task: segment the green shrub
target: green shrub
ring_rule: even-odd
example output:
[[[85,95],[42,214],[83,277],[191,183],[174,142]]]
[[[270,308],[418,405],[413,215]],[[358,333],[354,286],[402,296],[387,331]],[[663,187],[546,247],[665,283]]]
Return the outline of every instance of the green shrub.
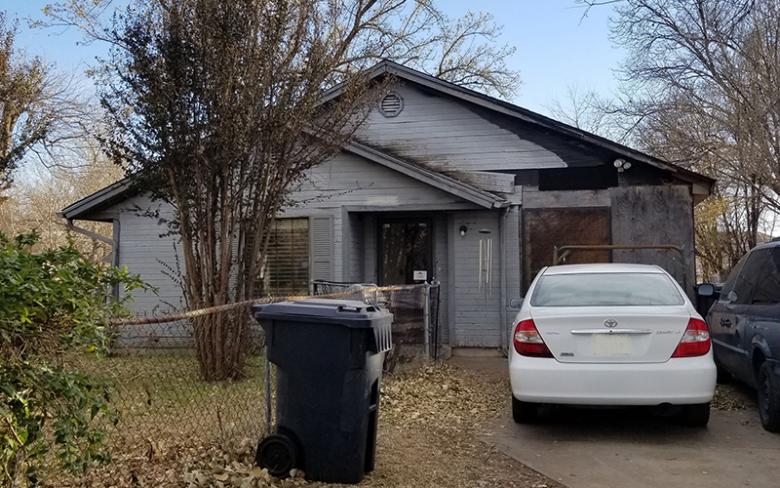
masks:
[[[91,464],[107,459],[103,447],[105,429],[116,417],[109,403],[109,392],[107,386],[69,366],[68,356],[81,353],[103,354],[109,345],[106,331],[112,319],[127,315],[123,301],[112,298],[110,292],[116,285],[128,290],[144,287],[139,278],[120,268],[90,262],[70,246],[34,253],[31,249],[39,237],[35,232],[10,238],[0,234],[0,375],[0,470],[0,485],[36,485],[42,475],[44,463],[58,470],[82,471]]]

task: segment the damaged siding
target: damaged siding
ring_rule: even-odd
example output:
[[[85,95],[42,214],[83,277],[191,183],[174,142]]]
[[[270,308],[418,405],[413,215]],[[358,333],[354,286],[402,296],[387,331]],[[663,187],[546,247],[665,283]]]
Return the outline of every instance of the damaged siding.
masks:
[[[686,186],[635,186],[612,189],[612,225],[613,243],[623,243],[657,245],[673,245],[681,247],[683,251],[683,263],[678,254],[671,252],[646,250],[642,251],[613,251],[613,261],[618,262],[656,264],[668,271],[679,283],[684,284],[688,295],[693,298],[693,288],[695,284],[693,202],[690,188]]]
[[[356,135],[358,140],[381,147],[389,152],[413,161],[421,161],[432,168],[443,171],[462,170],[468,171],[511,170],[530,168],[553,168],[566,166],[564,160],[554,152],[531,140],[525,139],[477,114],[466,105],[444,97],[432,95],[412,86],[402,84],[393,89],[404,99],[404,107],[400,114],[394,117],[386,117],[374,109]]]

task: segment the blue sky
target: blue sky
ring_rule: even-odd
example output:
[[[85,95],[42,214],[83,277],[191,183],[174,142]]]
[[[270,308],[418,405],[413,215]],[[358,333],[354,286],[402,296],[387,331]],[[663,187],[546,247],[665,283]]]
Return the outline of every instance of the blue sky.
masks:
[[[532,110],[546,113],[555,100],[565,98],[569,86],[593,90],[607,97],[616,90],[617,82],[615,72],[624,56],[624,52],[610,43],[609,36],[609,16],[613,10],[607,6],[592,9],[587,17],[582,19],[583,9],[570,0],[441,0],[440,5],[453,17],[460,16],[470,9],[491,12],[504,27],[503,40],[518,48],[509,65],[520,71],[522,83],[513,102]],[[31,55],[39,55],[52,62],[62,71],[81,75],[106,48],[102,44],[83,45],[80,33],[72,29],[28,30],[24,18],[40,18],[42,6],[54,0],[4,0],[1,7],[20,19],[21,32],[17,43]]]

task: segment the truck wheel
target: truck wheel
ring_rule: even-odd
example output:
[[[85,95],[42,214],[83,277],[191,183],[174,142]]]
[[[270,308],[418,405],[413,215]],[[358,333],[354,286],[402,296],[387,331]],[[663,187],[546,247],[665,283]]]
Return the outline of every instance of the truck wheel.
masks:
[[[683,408],[680,419],[685,426],[694,427],[702,428],[707,426],[710,416],[710,403],[684,405]]]
[[[766,361],[759,368],[757,381],[758,401],[759,411],[762,424],[767,431],[774,432],[780,432],[780,380],[772,369],[772,364]]]
[[[282,434],[275,434],[267,437],[258,444],[255,460],[259,467],[267,469],[272,476],[279,478],[287,477],[292,469],[296,466],[297,458],[297,451],[295,443],[288,437]]]
[[[524,402],[518,400],[512,396],[512,413],[514,421],[519,424],[526,424],[538,422],[538,408],[537,404]]]

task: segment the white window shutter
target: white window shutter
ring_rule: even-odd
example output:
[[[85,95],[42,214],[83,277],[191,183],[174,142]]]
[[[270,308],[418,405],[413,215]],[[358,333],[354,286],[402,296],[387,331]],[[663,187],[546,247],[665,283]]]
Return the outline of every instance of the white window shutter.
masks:
[[[310,217],[310,232],[311,280],[333,280],[333,257],[334,253],[333,224],[333,220],[331,216],[318,216],[316,217]]]

